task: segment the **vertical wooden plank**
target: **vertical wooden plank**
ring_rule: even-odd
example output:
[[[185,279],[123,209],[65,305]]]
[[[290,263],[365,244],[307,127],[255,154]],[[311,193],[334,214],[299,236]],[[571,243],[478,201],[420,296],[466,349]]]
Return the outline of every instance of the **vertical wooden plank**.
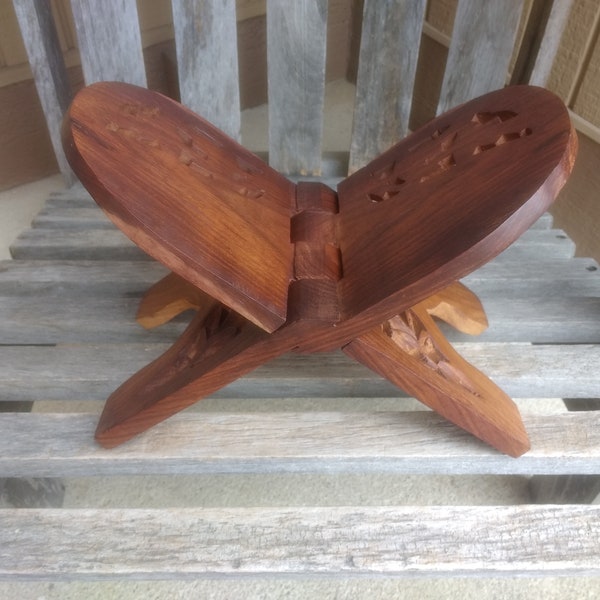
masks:
[[[89,84],[98,81],[120,81],[146,87],[147,86],[137,9],[135,0],[112,0],[108,2],[99,2],[95,0],[72,0],[72,8],[85,82]]]
[[[426,1],[422,0],[390,0],[383,2],[376,0],[365,0],[357,82],[357,88],[349,166],[350,173],[355,171],[406,136],[407,132]]]
[[[192,110],[221,129],[231,137],[239,141],[240,137],[240,104],[237,47],[236,5],[234,0],[175,0],[172,5],[176,44],[181,101]]]
[[[548,80],[561,40],[562,34],[564,30],[573,4],[573,0],[554,0],[543,34],[529,81],[531,85],[545,86]]]
[[[443,83],[437,110],[438,114],[492,90],[502,88],[505,84],[523,4],[523,0],[459,0]]]
[[[269,0],[267,6],[267,42],[269,121],[269,162],[274,168],[287,174],[321,175],[321,144],[322,140],[325,73],[327,0]]]
[[[57,33],[51,12],[50,3],[45,0],[12,0],[23,37],[38,93],[59,167],[67,185],[71,185],[76,179],[70,168],[63,152],[60,129],[63,115],[68,107],[71,97],[71,91]]]

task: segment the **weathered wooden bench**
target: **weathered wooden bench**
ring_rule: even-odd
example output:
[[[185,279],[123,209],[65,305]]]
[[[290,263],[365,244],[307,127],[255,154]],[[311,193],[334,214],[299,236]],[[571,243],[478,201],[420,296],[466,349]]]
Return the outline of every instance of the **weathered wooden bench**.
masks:
[[[8,411],[0,413],[0,479],[4,508],[0,509],[0,579],[183,579],[226,576],[383,576],[600,574],[600,506],[589,504],[600,490],[600,412],[589,411],[600,389],[600,277],[594,260],[573,257],[574,244],[545,216],[503,255],[468,277],[468,285],[481,297],[490,319],[490,329],[476,340],[450,333],[460,352],[520,402],[533,449],[517,460],[501,455],[430,412],[418,410],[392,386],[339,354],[282,357],[202,402],[198,410],[180,414],[117,449],[105,450],[94,444],[93,433],[102,402],[119,383],[165,349],[185,325],[181,320],[148,333],[134,322],[135,310],[141,294],[165,273],[113,228],[79,184],[50,197],[44,210],[12,246],[14,260],[0,264],[0,398]],[[394,505],[361,505],[356,496],[325,507],[313,496],[312,505],[247,507],[243,500],[225,507],[159,508],[60,508],[63,491],[71,478],[112,477],[152,475],[204,476],[212,475],[278,477],[317,475],[332,483],[339,477],[468,476],[475,488],[481,475],[522,478],[530,486],[531,500],[513,505]],[[270,163],[285,173],[317,175],[331,166],[320,150],[324,90],[326,1],[292,0],[267,3]],[[425,2],[365,2],[350,169],[357,167],[406,133]],[[182,101],[239,138],[234,2],[173,2]],[[477,0],[460,0],[439,105],[440,110],[504,84],[522,6],[516,1],[482,4]],[[110,78],[145,84],[134,1],[101,3],[72,0],[86,81]],[[58,139],[59,121],[70,96],[44,1],[14,0],[61,165],[69,178]],[[530,80],[542,84],[556,46],[565,4],[556,3]],[[568,398],[568,410],[541,400]]]

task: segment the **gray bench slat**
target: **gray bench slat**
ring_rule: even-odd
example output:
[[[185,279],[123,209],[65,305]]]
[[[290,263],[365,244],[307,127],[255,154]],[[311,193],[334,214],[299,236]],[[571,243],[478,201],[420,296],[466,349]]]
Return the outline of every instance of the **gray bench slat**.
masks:
[[[62,260],[149,260],[149,256],[142,251],[121,232],[113,228],[106,229],[71,230],[55,229],[29,229],[23,232],[9,248],[14,259],[22,260],[37,259]]]
[[[120,0],[108,3],[102,3],[91,0],[72,0],[71,4],[85,82],[89,84],[99,81],[122,81],[145,87],[147,85],[136,0]]]
[[[168,272],[166,268],[153,261],[72,261],[16,260],[0,262],[0,296],[40,294],[76,294],[80,297],[99,294],[115,296],[124,295],[139,295]],[[539,261],[510,261],[501,259],[490,262],[462,280],[485,298],[494,295],[506,296],[508,292],[518,296],[530,290],[531,295],[548,293],[572,296],[600,296],[600,268],[592,258],[564,258]]]
[[[143,330],[134,320],[139,302],[138,296],[127,297],[89,296],[83,299],[67,296],[31,296],[5,296],[0,304],[0,338],[3,344],[47,344],[89,342],[120,342],[135,341],[146,342],[169,341],[183,329],[185,316],[152,331]],[[486,331],[477,337],[478,341],[550,343],[598,343],[600,339],[600,298],[562,295],[540,297],[537,293],[519,295],[508,293],[502,297],[482,298],[490,325]],[[460,333],[441,324],[450,341],[473,341],[472,337]]]
[[[239,88],[236,10],[235,0],[178,0],[172,3],[172,8],[176,45],[179,82],[182,103],[238,141],[240,140],[240,128],[241,122]]]
[[[75,295],[81,298],[91,295],[108,295],[113,296],[140,294],[169,272],[167,268],[154,261],[93,261],[9,260],[0,262],[0,296],[40,294],[49,295]]]
[[[412,94],[419,51],[426,0],[383,2],[367,0],[364,5],[357,84],[349,165],[349,173],[356,171],[407,135],[412,101]]]
[[[0,546],[2,555],[0,578],[23,579],[183,579],[200,577],[314,575],[362,576],[529,575],[599,574],[600,568],[598,541],[600,534],[600,506],[530,506],[505,507],[308,507],[151,509],[1,510]]]
[[[89,414],[0,413],[0,477],[75,477],[91,475],[246,473],[299,472],[305,473],[368,472],[388,472],[412,474],[600,474],[600,414],[578,412],[543,416],[524,413],[523,417],[533,448],[517,460],[499,453],[432,412],[412,411],[350,412],[317,412],[189,413],[172,417],[127,444],[111,450],[102,449],[93,439],[98,415]]]
[[[87,206],[64,208],[52,208],[45,206],[34,218],[31,224],[32,228],[65,229],[114,229],[115,227],[97,206]]]
[[[0,397],[7,401],[68,400],[104,400],[124,380],[168,348],[163,342],[137,344],[85,344],[53,346],[0,346],[0,362],[3,374],[0,380]],[[595,366],[600,363],[600,347],[595,345],[544,345],[485,343],[456,343],[457,350],[468,360],[485,373],[513,398],[590,398],[597,397],[600,389],[600,371]],[[277,358],[217,392],[210,397],[224,399],[266,399],[317,398],[316,406],[327,407],[326,398],[398,398],[405,395],[401,390],[341,353],[336,352],[320,355],[287,355]],[[227,405],[219,404],[222,411]]]
[[[149,260],[148,255],[144,253],[120,231],[113,228],[100,229],[38,228],[24,231],[10,247],[13,258],[20,260],[44,259],[49,260]],[[527,259],[547,258],[570,258],[574,252],[574,243],[561,230],[554,229],[550,230],[528,230],[519,239],[500,255],[501,259],[510,258],[520,261]]]
[[[437,112],[439,114],[476,97],[496,89],[500,89],[505,85],[523,4],[523,0],[504,0],[500,2],[473,0],[459,0]]]
[[[269,117],[269,160],[272,167],[284,174],[321,175],[321,145],[322,141],[328,4],[326,0],[269,0],[267,4],[267,50]]]

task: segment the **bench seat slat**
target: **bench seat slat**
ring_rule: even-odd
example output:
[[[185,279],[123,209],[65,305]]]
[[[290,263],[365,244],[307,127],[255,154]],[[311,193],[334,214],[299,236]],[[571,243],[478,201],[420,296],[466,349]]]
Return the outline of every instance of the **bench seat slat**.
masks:
[[[184,328],[184,317],[151,331],[144,330],[134,321],[139,301],[138,295],[111,298],[107,296],[80,298],[36,295],[32,296],[5,296],[0,304],[0,338],[3,344],[26,345],[88,342],[93,343],[138,341],[144,343],[173,340]],[[490,327],[478,337],[476,341],[551,343],[598,343],[600,339],[600,297],[572,297],[567,295],[541,298],[536,293],[483,299]],[[472,337],[441,324],[450,341],[473,341]],[[510,302],[510,312],[505,308]]]
[[[48,295],[57,294],[76,295],[83,297],[109,294],[114,297],[123,294],[129,295],[145,290],[169,272],[167,268],[153,261],[83,261],[20,260],[0,262],[0,296],[42,294]],[[567,258],[558,259],[548,258],[538,261],[512,261],[499,258],[483,266],[466,277],[463,282],[474,289],[485,298],[493,294],[503,296],[510,294],[520,295],[529,289],[543,297],[552,288],[552,294],[594,296],[600,296],[600,268],[597,262],[589,258]]]
[[[98,419],[96,414],[0,413],[0,476],[70,476],[147,474],[282,473],[333,473],[337,472],[427,474],[600,474],[600,414],[579,412],[554,415],[523,414],[533,448],[517,460],[501,454],[433,413],[425,411],[320,412],[190,413],[175,416],[123,446],[107,451],[96,444],[92,436]]]
[[[72,579],[135,578],[159,579],[238,576],[331,575],[372,577],[398,575],[430,576],[455,575],[522,575],[599,574],[597,543],[600,532],[600,506],[531,506],[504,507],[386,507],[282,508],[110,509],[0,511],[3,528],[0,532],[0,578]]]
[[[168,343],[142,343],[102,344],[85,344],[50,346],[0,346],[0,363],[3,367],[3,375],[0,379],[0,397],[5,401],[70,400],[105,400],[124,380],[168,348]],[[600,347],[596,345],[541,345],[468,342],[456,344],[457,351],[485,373],[513,398],[544,398],[548,397],[587,398],[595,397],[600,387],[600,371],[589,367],[600,363]],[[403,392],[365,367],[338,352],[318,355],[289,354],[273,360],[210,396],[225,399],[254,399],[314,398],[319,406],[326,398],[398,398],[404,396]]]

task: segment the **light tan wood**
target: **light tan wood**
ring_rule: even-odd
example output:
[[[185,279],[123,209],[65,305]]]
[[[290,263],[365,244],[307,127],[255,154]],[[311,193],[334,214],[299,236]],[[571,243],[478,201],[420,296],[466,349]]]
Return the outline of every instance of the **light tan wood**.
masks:
[[[424,309],[431,315],[445,321],[460,331],[472,335],[480,335],[488,326],[488,321],[483,307],[478,297],[462,283],[456,282],[422,301],[418,306]]]
[[[214,306],[215,301],[209,296],[176,274],[171,273],[152,286],[145,294],[138,308],[136,318],[137,322],[145,328],[150,329],[162,325],[186,310],[199,310]]]

